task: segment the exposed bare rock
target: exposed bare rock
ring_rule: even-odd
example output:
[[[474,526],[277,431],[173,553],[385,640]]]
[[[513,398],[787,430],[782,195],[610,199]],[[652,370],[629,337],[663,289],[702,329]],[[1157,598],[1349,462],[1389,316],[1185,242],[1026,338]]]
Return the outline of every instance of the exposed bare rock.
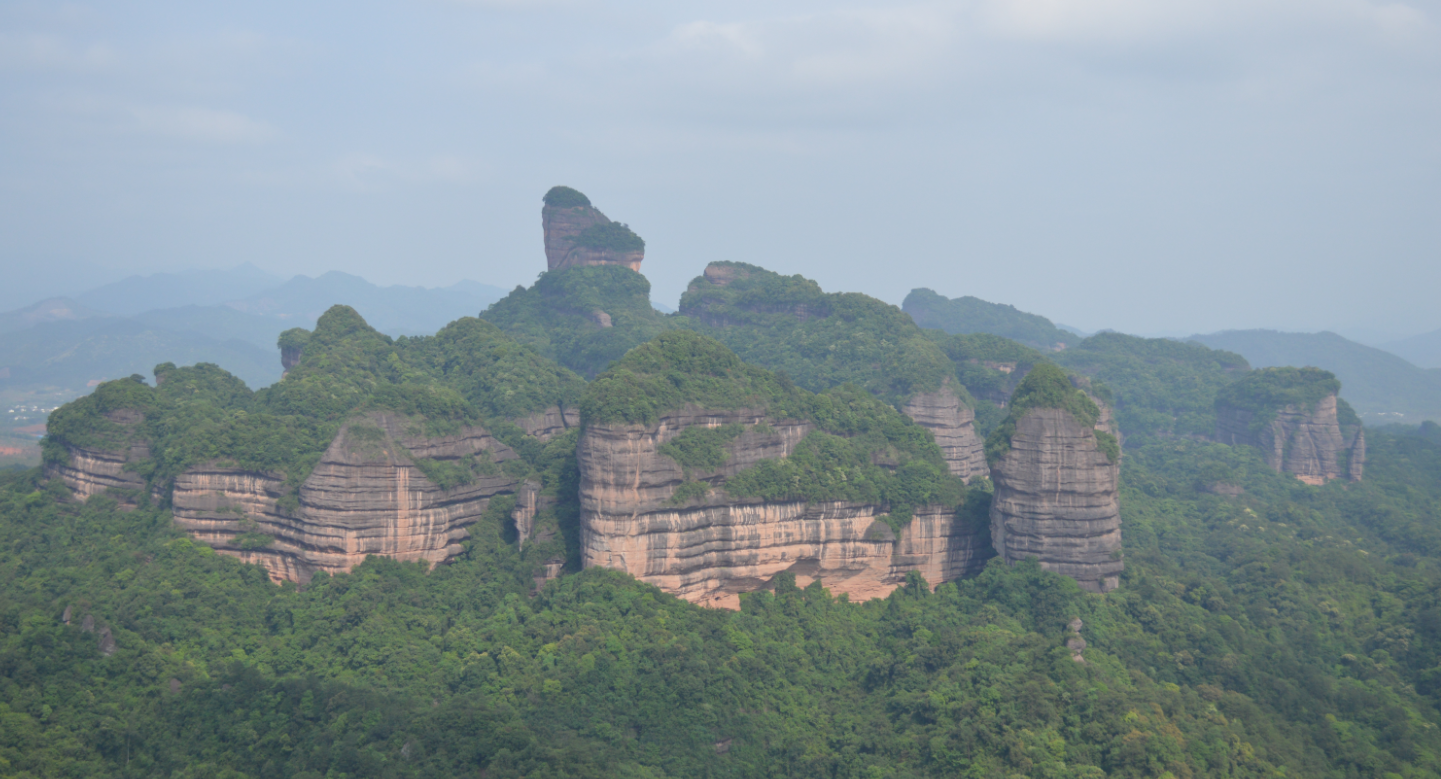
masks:
[[[922,426],[931,431],[947,462],[951,473],[968,481],[975,477],[989,477],[989,469],[986,463],[983,443],[975,432],[974,412],[963,403],[955,391],[951,380],[947,378],[941,389],[932,393],[916,393],[906,403],[901,411]]]
[[[78,499],[84,500],[95,495],[109,493],[118,500],[121,508],[133,509],[146,486],[145,479],[133,471],[124,469],[127,463],[136,463],[151,457],[148,444],[136,434],[136,429],[144,420],[143,413],[130,409],[119,409],[106,413],[105,417],[126,431],[129,442],[115,451],[66,444],[67,463],[45,465],[45,475],[50,478],[61,478]]]
[[[755,410],[709,411],[690,408],[664,415],[656,425],[591,425],[581,435],[578,456],[581,474],[582,556],[584,565],[620,569],[693,603],[737,609],[740,593],[766,588],[778,572],[791,571],[802,586],[818,578],[836,594],[845,593],[858,600],[882,596],[904,583],[907,571],[919,570],[932,585],[971,573],[988,555],[979,529],[964,524],[951,509],[923,507],[896,537],[877,506],[837,502],[813,504],[730,498],[723,490],[726,479],[762,460],[788,456],[810,429],[809,423],[769,420]],[[657,449],[689,426],[754,425],[764,422],[769,426],[747,430],[728,444],[729,457],[721,468],[689,475],[713,486],[708,496],[680,506],[671,500],[687,476],[682,467]]]
[[[1072,653],[1072,658],[1075,662],[1084,664],[1086,662],[1083,655],[1084,650],[1088,643],[1081,637],[1080,632],[1083,626],[1083,622],[1079,617],[1075,617],[1068,624],[1068,629],[1071,635],[1067,640],[1066,646]]]
[[[510,420],[529,435],[546,442],[572,428],[578,427],[580,422],[578,409],[569,408],[563,409],[557,406],[553,406],[543,411],[521,418]]]
[[[494,496],[514,493],[519,486],[515,479],[502,475],[477,475],[472,483],[445,491],[426,478],[413,460],[427,458],[443,461],[478,455],[498,464],[517,456],[480,427],[471,427],[449,436],[427,437],[399,415],[376,412],[346,425],[300,488],[298,507],[288,511],[280,506],[288,490],[279,475],[216,467],[191,469],[177,477],[172,502],[176,522],[194,537],[224,553],[267,567],[273,578],[304,582],[320,569],[332,573],[348,571],[373,553],[405,561],[443,562],[460,553],[467,526],[480,518]]]
[[[589,228],[612,224],[611,220],[591,205],[580,193],[569,190],[580,199],[556,201],[576,205],[552,205],[550,194],[542,211],[543,231],[548,270],[553,271],[574,267],[611,264],[624,266],[639,272],[644,256],[643,248],[636,250],[622,250],[610,248],[596,248],[580,244],[581,234]]]
[[[117,645],[110,627],[106,626],[99,629],[98,636],[98,647],[101,654],[108,657],[116,653]]]
[[[92,614],[86,613],[82,619],[80,629],[85,632],[94,632],[95,628],[95,621]]]
[[[1009,563],[1036,556],[1043,568],[1074,578],[1085,590],[1102,593],[1115,588],[1124,563],[1118,558],[1122,546],[1118,494],[1119,464],[1113,464],[1098,447],[1096,436],[1064,409],[1032,407],[1017,421],[1008,452],[991,466],[995,489],[991,511],[991,536],[997,553]]]
[[[64,610],[61,619],[62,623],[67,626],[71,623],[72,615],[72,605],[67,605]]]
[[[1357,426],[1346,435],[1337,419],[1337,395],[1330,394],[1318,401],[1311,410],[1296,404],[1289,404],[1270,414],[1270,420],[1258,419],[1258,412],[1226,405],[1217,405],[1217,441],[1233,445],[1248,445],[1259,449],[1268,466],[1276,470],[1292,474],[1306,484],[1319,485],[1336,478],[1361,479],[1365,460],[1364,432]]]

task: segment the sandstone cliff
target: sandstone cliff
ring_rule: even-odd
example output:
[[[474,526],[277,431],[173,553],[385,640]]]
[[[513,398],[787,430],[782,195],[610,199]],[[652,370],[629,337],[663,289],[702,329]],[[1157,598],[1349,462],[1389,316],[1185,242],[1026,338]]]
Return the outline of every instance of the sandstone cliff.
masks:
[[[997,553],[1009,563],[1036,556],[1043,568],[1074,578],[1086,591],[1103,592],[1116,588],[1123,563],[1119,557],[1122,544],[1118,494],[1119,463],[1114,463],[1099,449],[1095,435],[1066,410],[1057,408],[1031,408],[1017,421],[1007,452],[991,466],[995,489],[991,510],[991,537]]]
[[[47,478],[61,477],[77,498],[84,500],[94,495],[107,494],[117,499],[123,508],[136,507],[138,497],[146,488],[146,479],[139,474],[125,467],[150,458],[149,444],[139,435],[137,429],[144,420],[143,413],[132,409],[116,409],[102,415],[122,429],[125,442],[115,449],[65,445],[66,458],[64,462],[47,464],[44,471]]]
[[[898,535],[885,523],[879,506],[840,502],[768,501],[729,497],[723,489],[727,479],[762,460],[788,456],[812,428],[807,422],[769,420],[758,410],[708,411],[690,407],[662,415],[657,424],[591,424],[583,431],[577,455],[581,474],[582,554],[584,565],[619,569],[689,601],[717,607],[737,608],[740,593],[765,588],[778,572],[791,571],[802,586],[818,578],[835,594],[847,594],[857,600],[883,596],[902,584],[908,571],[920,571],[932,585],[974,572],[989,554],[982,529],[966,525],[950,508],[922,507]],[[746,430],[727,444],[725,463],[716,469],[689,471],[658,450],[691,426],[713,428],[729,424],[746,425]],[[686,482],[703,482],[712,489],[703,496],[677,502],[677,490]]]
[[[1308,408],[1302,404],[1287,404],[1277,409],[1250,409],[1224,403],[1217,404],[1217,441],[1233,445],[1248,445],[1259,449],[1268,466],[1278,471],[1290,473],[1306,484],[1320,485],[1332,479],[1343,478],[1358,481],[1362,478],[1365,458],[1364,432],[1359,423],[1342,427],[1338,419],[1338,397],[1330,393]]]
[[[1042,568],[1074,578],[1084,590],[1104,593],[1117,587],[1123,569],[1118,489],[1120,452],[1109,408],[1075,385],[1062,369],[1051,363],[1038,363],[1021,382],[1011,398],[1009,415],[985,443],[995,486],[990,513],[991,539],[997,554],[1009,563],[1035,556]]]
[[[589,240],[595,236],[614,239],[607,232],[615,232],[623,239],[629,228],[623,230],[592,205],[584,195],[567,187],[554,187],[546,196],[542,214],[542,223],[548,270],[552,271],[573,267],[593,265],[621,265],[639,273],[644,256],[643,243],[630,232],[632,240]]]
[[[902,412],[922,426],[931,431],[942,451],[952,474],[967,480],[977,477],[988,477],[990,472],[985,459],[982,440],[976,434],[973,411],[961,401],[948,378],[938,392],[914,394],[903,406]]]
[[[479,427],[466,428],[453,435],[427,437],[398,415],[376,412],[346,425],[300,488],[298,505],[284,506],[287,489],[280,475],[211,466],[190,469],[176,478],[172,501],[176,522],[198,540],[245,561],[264,565],[274,578],[305,582],[317,571],[341,572],[350,570],[372,554],[408,561],[444,562],[460,552],[467,526],[481,517],[494,497],[535,489],[503,474],[495,467],[479,469],[471,483],[445,490],[427,478],[415,460],[457,463],[470,457],[495,466],[517,455]],[[534,513],[534,496],[516,508]]]

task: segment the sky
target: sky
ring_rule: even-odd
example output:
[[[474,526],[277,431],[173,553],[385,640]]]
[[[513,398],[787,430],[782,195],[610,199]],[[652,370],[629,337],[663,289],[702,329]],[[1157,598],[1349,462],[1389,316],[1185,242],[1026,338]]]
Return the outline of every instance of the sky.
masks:
[[[961,0],[934,2],[415,0],[290,3],[112,2],[94,5],[0,0],[0,265],[8,282],[42,295],[73,292],[129,274],[252,264],[283,275],[343,270],[382,284],[441,286],[465,278],[506,287],[531,283],[544,268],[539,199],[551,185],[569,184],[644,237],[653,299],[671,306],[709,261],[740,260],[897,303],[915,286],[1011,304],[1075,327],[1167,336],[1238,328],[1331,329],[1373,342],[1441,327],[1441,0]]]

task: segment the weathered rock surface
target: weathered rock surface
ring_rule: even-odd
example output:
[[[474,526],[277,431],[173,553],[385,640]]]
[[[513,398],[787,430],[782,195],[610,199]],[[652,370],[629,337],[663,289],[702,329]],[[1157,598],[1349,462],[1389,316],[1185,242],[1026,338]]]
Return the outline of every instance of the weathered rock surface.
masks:
[[[1361,479],[1364,471],[1365,451],[1364,431],[1358,426],[1344,431],[1338,421],[1336,394],[1323,397],[1311,410],[1295,405],[1288,405],[1278,410],[1270,421],[1257,424],[1257,414],[1250,410],[1218,405],[1216,440],[1232,445],[1249,445],[1260,450],[1268,466],[1278,471],[1290,473],[1306,484],[1319,485],[1336,478]]]
[[[125,469],[126,463],[135,463],[150,458],[149,445],[133,432],[145,418],[141,412],[129,409],[120,409],[105,413],[106,418],[119,425],[129,433],[129,442],[120,449],[112,451],[66,444],[67,462],[59,464],[47,464],[44,471],[47,478],[61,478],[77,498],[84,500],[99,494],[109,494],[117,499],[122,508],[135,508],[138,496],[146,489],[145,479],[134,471]]]
[[[553,271],[574,267],[594,265],[622,265],[639,273],[644,256],[644,250],[628,251],[595,248],[577,245],[576,240],[585,229],[597,225],[611,224],[611,220],[593,206],[579,206],[561,207],[546,205],[542,210],[544,241],[548,270]]]
[[[563,409],[558,406],[553,406],[543,411],[516,419],[510,420],[528,434],[546,442],[572,428],[578,427],[580,422],[579,411],[575,409]]]
[[[1009,451],[991,467],[995,488],[990,515],[992,541],[997,553],[1009,563],[1036,556],[1042,568],[1069,576],[1090,592],[1106,592],[1116,587],[1121,569],[1121,526],[1118,495],[1119,464],[1112,464],[1098,447],[1093,433],[1063,409],[1032,408],[1017,423]]]
[[[760,500],[731,498],[722,491],[725,480],[761,460],[789,455],[811,427],[806,423],[769,420],[754,410],[710,411],[692,409],[667,414],[655,425],[592,425],[580,438],[582,557],[585,566],[601,566],[625,571],[693,603],[737,609],[740,593],[766,588],[777,573],[792,571],[801,587],[818,578],[835,593],[862,599],[883,596],[902,584],[908,571],[917,570],[933,585],[972,573],[989,555],[982,528],[967,527],[950,508],[930,507],[920,509],[898,537],[882,520],[880,506],[836,502],[809,505],[799,501],[768,503]],[[713,488],[707,497],[678,506],[671,498],[686,478],[685,469],[657,449],[689,426],[756,425],[765,421],[771,429],[749,429],[729,444],[726,464],[712,471],[691,471],[690,479],[708,482]]]
[[[411,458],[428,458],[443,461],[478,455],[497,464],[516,457],[513,451],[476,426],[452,435],[431,438],[411,429],[404,417],[374,412],[363,419],[346,425],[299,489],[299,506],[287,512],[280,504],[287,491],[280,475],[219,467],[193,468],[177,477],[171,502],[176,522],[198,540],[245,561],[264,565],[274,578],[305,582],[317,571],[345,572],[373,554],[408,561],[444,562],[458,554],[468,526],[481,517],[494,497],[522,491],[525,485],[506,475],[478,475],[472,483],[445,491],[426,478]]]
[[[984,444],[975,431],[974,412],[964,404],[954,390],[951,380],[947,379],[939,391],[931,393],[918,393],[912,396],[901,411],[923,427],[931,431],[947,462],[951,473],[968,481],[975,477],[988,477],[990,472],[985,459]]]

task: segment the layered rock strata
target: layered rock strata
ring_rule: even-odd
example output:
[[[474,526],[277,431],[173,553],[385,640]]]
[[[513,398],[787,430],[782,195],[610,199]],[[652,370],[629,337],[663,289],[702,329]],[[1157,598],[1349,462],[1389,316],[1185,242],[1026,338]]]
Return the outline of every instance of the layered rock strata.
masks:
[[[542,221],[544,241],[548,270],[553,271],[574,267],[594,265],[621,265],[639,273],[644,257],[644,250],[621,250],[583,246],[578,243],[581,234],[588,228],[613,223],[602,212],[590,205],[562,206],[545,205],[542,210]]]
[[[706,411],[693,408],[664,415],[656,425],[591,425],[582,433],[578,453],[581,481],[582,560],[586,567],[601,566],[624,571],[688,601],[716,607],[739,608],[739,594],[765,588],[778,573],[792,571],[801,587],[819,578],[834,593],[864,599],[883,596],[902,584],[908,571],[920,571],[932,585],[972,573],[989,555],[982,528],[970,527],[948,508],[923,507],[898,535],[883,521],[881,507],[841,502],[812,504],[731,498],[723,492],[724,480],[762,460],[788,456],[811,428],[807,423],[769,420],[755,410]],[[658,448],[690,426],[716,427],[733,423],[753,426],[727,445],[728,460],[718,469],[689,473]],[[712,487],[707,496],[678,505],[673,499],[678,488],[686,481],[703,481]]]
[[[175,521],[197,539],[222,552],[268,568],[273,578],[305,583],[316,571],[347,572],[371,554],[438,565],[460,553],[467,526],[479,519],[495,496],[531,490],[494,468],[494,475],[477,475],[471,483],[445,491],[427,478],[414,460],[454,461],[477,456],[497,465],[517,455],[478,426],[464,429],[454,435],[427,437],[409,428],[409,421],[393,414],[375,413],[345,426],[299,489],[298,505],[284,507],[287,488],[281,475],[214,466],[190,469],[176,478],[172,501]],[[534,511],[534,498],[518,503],[517,509]]]
[[[991,475],[995,485],[990,517],[992,542],[997,553],[1009,564],[1032,556],[1038,559],[1042,568],[1069,576],[1090,592],[1106,592],[1116,587],[1123,567],[1118,492],[1119,463],[1112,463],[1099,448],[1094,434],[1063,409],[1032,408],[1017,421],[1008,452],[992,465]]]
[[[903,407],[902,412],[923,427],[931,431],[945,458],[951,473],[968,481],[976,477],[988,477],[989,472],[984,453],[984,445],[976,433],[974,422],[974,412],[962,402],[948,378],[938,392],[914,394]]]
[[[572,428],[578,427],[580,422],[578,409],[563,409],[557,405],[542,411],[510,421],[518,426],[526,433],[545,443]]]
[[[103,414],[106,418],[120,426],[130,441],[115,450],[66,445],[66,462],[45,465],[46,478],[61,478],[77,499],[85,500],[95,495],[108,494],[117,499],[122,508],[135,508],[138,497],[146,489],[146,479],[132,470],[127,470],[125,466],[150,458],[148,443],[134,433],[144,418],[141,412],[129,409],[119,409]]]
[[[1343,478],[1358,481],[1362,478],[1365,458],[1364,432],[1359,425],[1343,430],[1337,416],[1338,400],[1334,393],[1321,398],[1310,410],[1296,405],[1287,405],[1272,413],[1270,421],[1258,420],[1256,411],[1222,405],[1217,408],[1216,440],[1232,445],[1249,445],[1259,450],[1268,466],[1275,470],[1292,474],[1308,485],[1319,486],[1332,479]]]

